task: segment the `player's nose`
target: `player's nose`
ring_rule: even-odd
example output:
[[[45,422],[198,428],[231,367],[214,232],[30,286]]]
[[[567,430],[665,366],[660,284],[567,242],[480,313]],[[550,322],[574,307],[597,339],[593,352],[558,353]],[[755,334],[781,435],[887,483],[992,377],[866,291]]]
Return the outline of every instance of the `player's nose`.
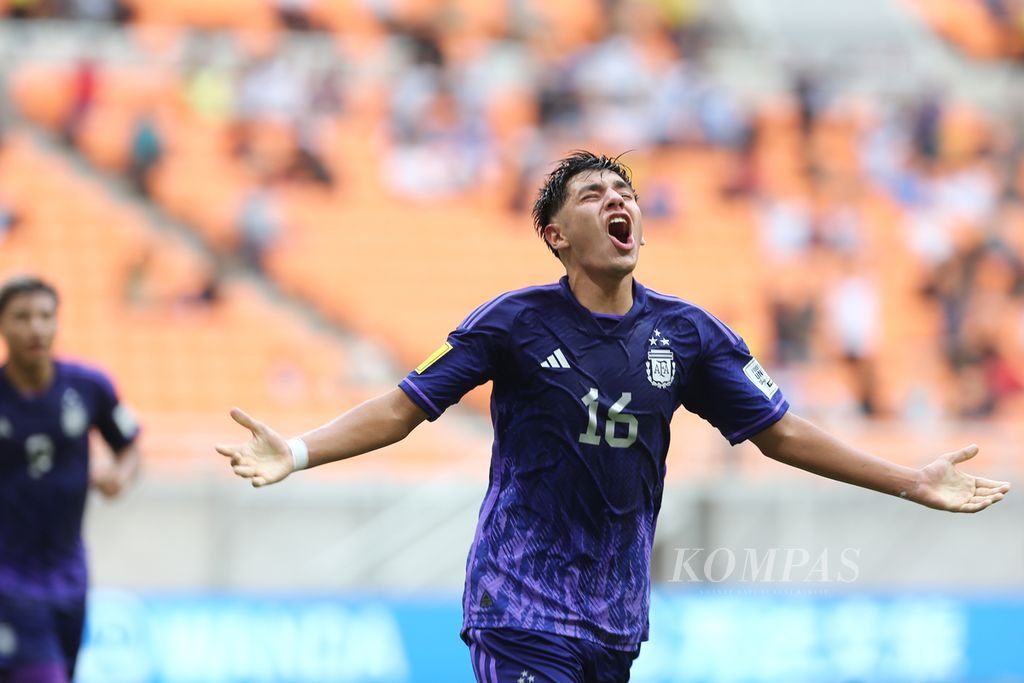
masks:
[[[615,188],[608,188],[606,196],[606,207],[612,208],[616,208],[624,206],[625,202],[624,198]]]

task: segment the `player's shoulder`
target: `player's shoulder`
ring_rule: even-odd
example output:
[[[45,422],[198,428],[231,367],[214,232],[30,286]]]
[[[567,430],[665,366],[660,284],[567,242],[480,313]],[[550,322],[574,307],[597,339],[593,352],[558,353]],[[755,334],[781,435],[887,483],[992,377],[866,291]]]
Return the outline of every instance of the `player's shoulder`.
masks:
[[[553,300],[560,298],[560,284],[556,283],[530,286],[505,292],[485,302],[479,306],[462,321],[458,328],[465,330],[471,329],[482,324],[496,324],[503,325],[512,322],[524,311],[532,308],[549,306]]]
[[[646,288],[646,294],[649,307],[680,326],[692,328],[703,338],[709,335],[724,335],[735,342],[739,340],[739,336],[717,317],[699,304],[677,297]]]
[[[706,309],[695,303],[673,295],[669,295],[649,288],[645,288],[648,306],[660,314],[696,325],[714,317]]]
[[[73,384],[86,385],[105,389],[112,386],[112,382],[106,372],[93,365],[71,360],[55,360],[57,375],[61,380]]]

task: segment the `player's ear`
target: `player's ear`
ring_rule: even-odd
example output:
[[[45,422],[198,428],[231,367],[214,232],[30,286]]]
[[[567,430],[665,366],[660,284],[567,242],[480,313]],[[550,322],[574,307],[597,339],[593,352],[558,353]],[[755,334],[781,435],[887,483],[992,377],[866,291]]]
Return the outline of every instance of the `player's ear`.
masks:
[[[544,227],[542,234],[544,239],[553,249],[558,250],[559,248],[568,244],[564,234],[560,225],[556,223],[550,223]]]

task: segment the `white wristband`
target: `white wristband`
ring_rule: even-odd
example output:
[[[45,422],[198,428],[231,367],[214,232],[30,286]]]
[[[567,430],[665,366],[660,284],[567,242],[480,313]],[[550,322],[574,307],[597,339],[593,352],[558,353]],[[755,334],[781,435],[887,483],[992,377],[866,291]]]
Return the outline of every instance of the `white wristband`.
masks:
[[[287,440],[287,444],[291,452],[293,463],[293,471],[298,471],[308,468],[309,456],[308,447],[301,438],[298,437]]]

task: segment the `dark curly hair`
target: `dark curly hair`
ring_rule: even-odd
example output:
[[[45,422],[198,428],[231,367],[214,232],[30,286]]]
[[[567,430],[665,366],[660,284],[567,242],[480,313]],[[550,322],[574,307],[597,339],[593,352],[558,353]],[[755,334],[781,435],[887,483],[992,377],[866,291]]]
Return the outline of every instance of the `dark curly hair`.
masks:
[[[538,235],[543,238],[544,227],[549,224],[552,218],[565,204],[568,184],[572,178],[583,172],[608,170],[620,176],[637,195],[633,187],[630,169],[620,161],[621,155],[610,157],[603,155],[599,156],[585,150],[575,150],[566,157],[558,161],[556,166],[547,176],[543,185],[540,189],[532,211],[534,227]],[[545,241],[549,249],[558,258],[557,250]]]

